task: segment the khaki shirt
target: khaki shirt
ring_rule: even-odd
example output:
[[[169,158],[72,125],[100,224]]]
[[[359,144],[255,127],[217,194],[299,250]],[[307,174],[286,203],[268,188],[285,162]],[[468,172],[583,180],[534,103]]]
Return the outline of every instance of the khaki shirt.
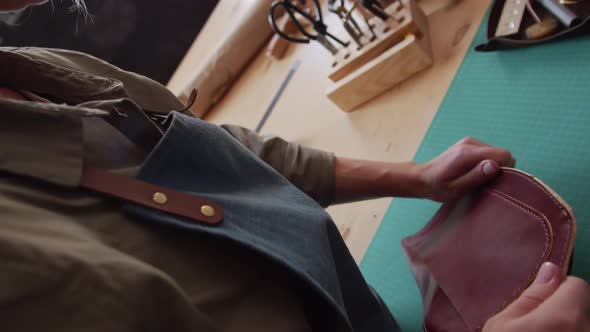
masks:
[[[187,331],[310,331],[300,300],[289,285],[289,276],[258,256],[221,241],[172,229],[146,224],[122,215],[119,202],[78,189],[83,163],[132,176],[150,151],[144,150],[115,129],[110,117],[113,112],[131,114],[130,110],[144,110],[151,114],[164,113],[185,108],[165,87],[144,77],[123,71],[93,57],[72,51],[30,48],[12,49],[0,48],[0,86],[33,93],[52,102],[0,100],[0,307],[0,319],[3,329],[22,331],[126,331],[164,330]],[[334,159],[332,154],[306,148],[275,137],[261,137],[246,129],[234,126],[223,126],[230,134],[301,189],[325,206],[333,197]],[[141,116],[132,123],[148,127],[152,124],[150,118]]]

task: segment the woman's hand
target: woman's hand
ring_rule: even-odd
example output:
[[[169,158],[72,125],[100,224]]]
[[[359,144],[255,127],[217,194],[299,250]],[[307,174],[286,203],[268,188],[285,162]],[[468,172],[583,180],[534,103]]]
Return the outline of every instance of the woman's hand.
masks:
[[[541,268],[534,283],[515,301],[504,310],[489,320],[483,328],[483,332],[519,332],[524,331],[547,332],[590,332],[590,286],[584,281],[575,277],[568,277],[562,282],[561,272],[557,266],[551,263],[545,263]]]
[[[417,165],[417,171],[422,180],[424,191],[421,196],[440,202],[450,201],[459,197],[471,190],[489,181],[499,174],[500,167],[514,167],[515,161],[511,153],[507,150],[494,147],[481,142],[473,138],[468,137],[451,146],[448,150],[429,162],[421,165]]]
[[[499,172],[501,166],[513,167],[515,163],[510,151],[493,147],[472,138],[464,138],[439,156],[425,164],[417,164],[413,162],[392,163],[350,159],[346,158],[336,158],[335,165],[335,186],[333,203],[342,203],[381,197],[404,197],[425,198],[443,202],[449,201],[454,199],[494,178]]]

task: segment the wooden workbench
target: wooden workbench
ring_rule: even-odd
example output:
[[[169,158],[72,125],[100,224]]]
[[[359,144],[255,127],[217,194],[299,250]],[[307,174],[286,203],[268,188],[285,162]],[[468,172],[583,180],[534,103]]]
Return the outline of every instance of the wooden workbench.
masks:
[[[278,103],[262,132],[273,133],[286,139],[314,147],[335,152],[339,156],[386,161],[404,161],[412,159],[435,114],[474,35],[491,0],[424,0],[420,2],[429,18],[430,30],[433,43],[434,63],[432,67],[365,105],[353,113],[343,113],[325,97],[324,90],[331,84],[327,77],[331,61],[329,53],[316,43],[292,46],[284,60],[274,62],[261,53],[244,72],[227,96],[204,119],[218,124],[231,123],[253,128],[257,125],[294,61],[301,60],[301,64]],[[362,258],[392,199],[379,199],[369,201],[329,207],[328,211],[333,217],[357,262]],[[238,16],[248,1],[240,0],[222,0],[178,69],[168,86],[174,93],[178,94],[210,50],[214,49],[219,40],[218,36],[228,29],[227,22]]]

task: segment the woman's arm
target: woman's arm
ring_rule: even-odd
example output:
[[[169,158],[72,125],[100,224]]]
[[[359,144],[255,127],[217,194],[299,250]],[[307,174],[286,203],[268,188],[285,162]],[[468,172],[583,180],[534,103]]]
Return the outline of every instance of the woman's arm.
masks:
[[[417,164],[413,162],[395,163],[378,162],[343,158],[336,158],[335,165],[335,187],[333,203],[336,204],[381,197],[408,197],[425,198],[443,202],[451,200],[460,196],[466,192],[494,178],[498,173],[501,166],[513,167],[515,163],[510,151],[493,147],[472,138],[465,138],[434,159],[424,164]]]

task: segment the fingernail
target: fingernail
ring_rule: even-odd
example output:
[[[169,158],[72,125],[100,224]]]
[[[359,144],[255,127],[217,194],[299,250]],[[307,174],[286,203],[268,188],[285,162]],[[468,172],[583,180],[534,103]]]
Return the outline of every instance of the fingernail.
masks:
[[[487,162],[483,165],[482,170],[484,174],[484,175],[489,176],[495,174],[497,170],[497,166],[491,162]]]
[[[558,266],[550,262],[545,262],[541,267],[534,282],[534,283],[539,284],[543,284],[548,283],[555,278],[559,277],[560,271],[558,267]]]

